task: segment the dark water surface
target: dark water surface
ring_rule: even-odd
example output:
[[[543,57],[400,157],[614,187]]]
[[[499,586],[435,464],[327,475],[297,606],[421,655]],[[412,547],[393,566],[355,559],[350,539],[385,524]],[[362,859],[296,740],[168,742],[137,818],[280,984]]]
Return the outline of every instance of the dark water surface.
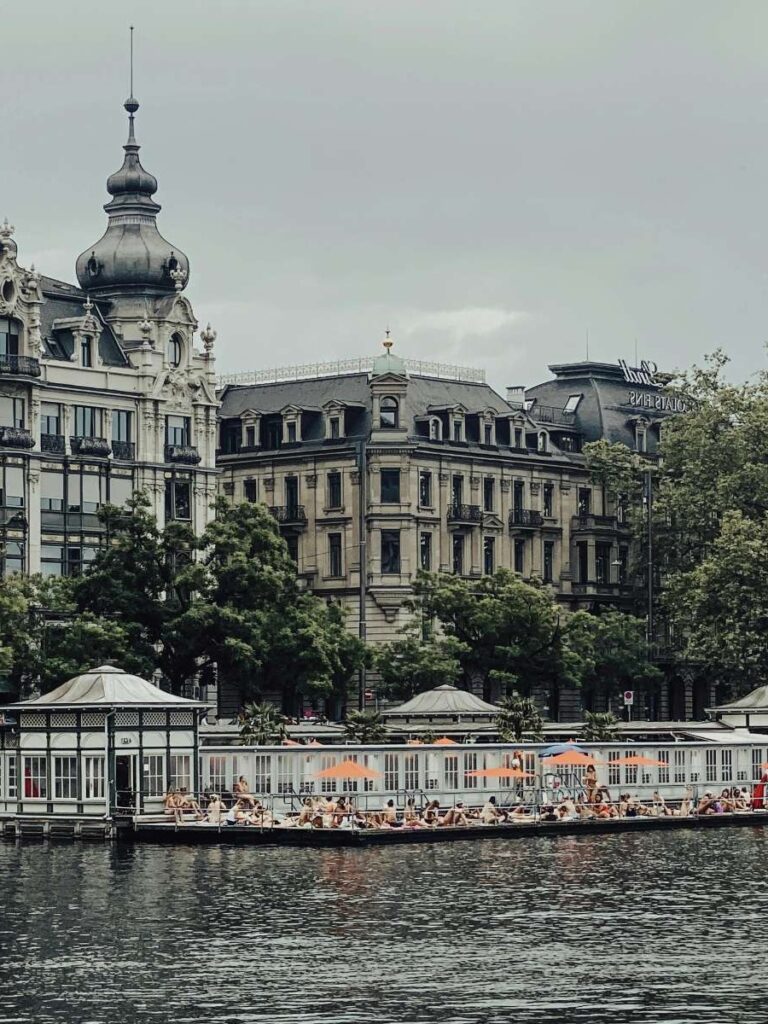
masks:
[[[346,1022],[350,1024],[515,1022],[761,1024],[768,1020],[766,945],[768,929],[768,830],[757,829],[525,839],[359,850],[328,850],[0,844],[0,1022],[103,1024],[135,1022]]]

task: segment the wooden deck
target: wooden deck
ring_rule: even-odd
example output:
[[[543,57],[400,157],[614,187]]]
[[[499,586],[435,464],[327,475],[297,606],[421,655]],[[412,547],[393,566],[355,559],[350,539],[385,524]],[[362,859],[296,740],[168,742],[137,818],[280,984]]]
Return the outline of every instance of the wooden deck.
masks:
[[[155,843],[338,847],[445,842],[475,840],[510,840],[535,836],[551,837],[632,832],[636,833],[677,830],[697,830],[740,827],[762,827],[768,824],[768,810],[739,813],[683,817],[644,817],[556,822],[524,822],[504,825],[424,828],[399,828],[375,830],[283,828],[260,829],[254,826],[215,826],[190,823],[177,826],[170,822],[136,822],[133,829],[121,832],[120,839]]]

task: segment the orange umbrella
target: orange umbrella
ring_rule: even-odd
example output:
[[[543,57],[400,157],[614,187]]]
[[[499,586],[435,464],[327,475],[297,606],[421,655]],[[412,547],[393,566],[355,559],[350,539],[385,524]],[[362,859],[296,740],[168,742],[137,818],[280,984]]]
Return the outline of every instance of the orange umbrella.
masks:
[[[434,741],[433,740],[433,745],[439,745],[443,746],[452,745],[457,745],[456,741],[445,736],[444,736]]]
[[[347,759],[337,764],[315,773],[315,778],[352,779],[372,779],[380,776],[380,772],[368,768],[349,759]]]
[[[609,761],[608,764],[615,766],[621,765],[632,766],[653,766],[668,767],[670,762],[655,759],[642,755],[629,755],[631,756],[622,757]]]
[[[593,766],[598,763],[594,758],[589,755],[574,751],[567,751],[557,755],[552,755],[543,759],[553,765],[572,766]]]
[[[532,773],[528,773],[516,768],[497,767],[499,768],[481,769],[466,772],[467,776],[493,778],[514,778],[518,779],[535,777]]]

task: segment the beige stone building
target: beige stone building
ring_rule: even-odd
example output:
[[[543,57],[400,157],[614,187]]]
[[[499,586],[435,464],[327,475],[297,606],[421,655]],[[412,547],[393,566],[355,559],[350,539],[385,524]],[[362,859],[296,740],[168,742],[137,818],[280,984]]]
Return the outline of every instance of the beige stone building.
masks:
[[[344,602],[350,627],[375,644],[392,640],[409,619],[404,604],[418,569],[449,572],[476,579],[502,566],[547,584],[563,605],[573,608],[626,601],[627,533],[589,480],[580,454],[582,437],[570,412],[545,406],[527,412],[522,389],[512,389],[505,399],[483,381],[480,372],[407,363],[389,350],[380,357],[333,374],[333,366],[303,368],[298,378],[262,383],[227,383],[221,391],[219,466],[222,491],[233,500],[263,501],[277,518],[304,580],[316,593]]]

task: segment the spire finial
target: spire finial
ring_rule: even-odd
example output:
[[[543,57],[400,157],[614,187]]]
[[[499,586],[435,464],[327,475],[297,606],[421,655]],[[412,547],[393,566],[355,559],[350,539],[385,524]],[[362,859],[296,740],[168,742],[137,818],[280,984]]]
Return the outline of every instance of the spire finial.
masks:
[[[133,57],[134,27],[130,25],[130,92],[129,97],[124,104],[124,109],[129,113],[129,132],[128,145],[136,145],[134,133],[134,114],[139,108],[139,104],[133,96],[133,68],[134,62]]]
[[[383,342],[383,347],[389,352],[393,345],[393,342],[390,337],[390,330],[388,327],[385,332],[385,339]]]
[[[133,53],[134,31],[134,26],[130,25],[130,88],[129,95],[133,97]]]

